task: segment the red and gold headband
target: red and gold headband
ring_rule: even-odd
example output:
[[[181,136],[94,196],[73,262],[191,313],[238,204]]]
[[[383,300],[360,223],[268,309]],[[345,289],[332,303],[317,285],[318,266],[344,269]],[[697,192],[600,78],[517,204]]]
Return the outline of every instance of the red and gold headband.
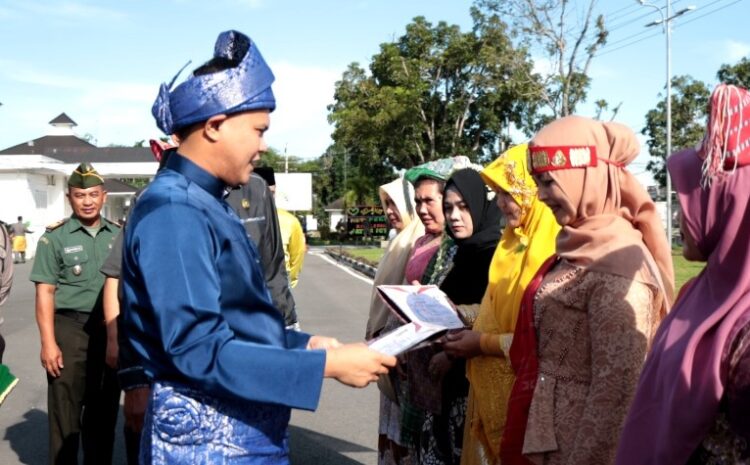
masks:
[[[533,174],[537,174],[550,171],[566,169],[579,168],[596,167],[598,160],[595,146],[536,146],[528,148],[532,172]]]

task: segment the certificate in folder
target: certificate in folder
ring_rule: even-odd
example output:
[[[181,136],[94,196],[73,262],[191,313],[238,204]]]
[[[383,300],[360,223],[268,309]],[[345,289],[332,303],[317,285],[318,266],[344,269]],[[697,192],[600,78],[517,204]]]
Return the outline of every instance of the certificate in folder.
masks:
[[[436,285],[381,285],[376,287],[380,296],[387,303],[390,308],[405,324],[390,332],[368,342],[371,348],[380,352],[391,355],[397,355],[438,334],[451,329],[460,329],[466,326],[459,316],[453,304],[448,298]]]

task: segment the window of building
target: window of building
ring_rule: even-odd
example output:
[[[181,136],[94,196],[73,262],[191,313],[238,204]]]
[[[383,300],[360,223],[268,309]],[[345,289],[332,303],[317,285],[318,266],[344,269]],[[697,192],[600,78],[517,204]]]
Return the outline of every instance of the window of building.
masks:
[[[31,192],[33,192],[33,197],[35,205],[37,209],[46,209],[48,205],[48,198],[46,190],[41,190],[35,189]]]

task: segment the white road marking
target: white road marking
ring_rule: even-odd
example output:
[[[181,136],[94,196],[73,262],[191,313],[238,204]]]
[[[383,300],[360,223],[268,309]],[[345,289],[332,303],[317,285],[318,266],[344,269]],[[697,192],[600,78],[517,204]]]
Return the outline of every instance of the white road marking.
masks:
[[[315,252],[310,252],[310,254],[318,256],[332,265],[337,267],[349,274],[373,286],[373,280],[363,276],[353,271],[348,267],[340,264],[335,261],[329,257],[323,252],[313,253]]]

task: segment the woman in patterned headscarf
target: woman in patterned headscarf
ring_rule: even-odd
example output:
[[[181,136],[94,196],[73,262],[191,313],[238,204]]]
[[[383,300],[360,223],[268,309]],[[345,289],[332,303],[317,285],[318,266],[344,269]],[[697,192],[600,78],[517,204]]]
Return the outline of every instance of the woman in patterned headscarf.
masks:
[[[470,383],[461,464],[498,464],[501,437],[505,422],[507,401],[514,378],[507,353],[520,306],[521,297],[527,285],[541,264],[554,253],[555,237],[559,230],[551,211],[536,197],[536,187],[527,166],[527,146],[523,144],[512,148],[503,154],[480,173],[484,182],[496,192],[498,205],[505,215],[506,225],[489,267],[489,281],[480,306],[479,315],[471,331],[448,335],[444,348],[450,355],[468,358],[467,373]]]
[[[466,320],[473,318],[466,315],[476,315],[488,282],[488,272],[500,235],[501,211],[493,200],[488,198],[488,190],[478,172],[473,169],[464,169],[454,173],[448,181],[444,192],[443,209],[446,220],[446,234],[454,240],[456,250],[439,281],[435,282],[454,304]],[[418,432],[417,463],[427,465],[458,465],[461,457],[468,386],[464,359],[449,358],[439,343],[425,349],[421,356],[408,359],[410,391],[410,401],[424,410]]]
[[[444,222],[442,207],[444,185],[453,172],[468,167],[475,167],[466,156],[457,156],[432,161],[410,169],[405,173],[405,180],[414,185],[415,213],[421,221],[416,221],[424,232],[413,244],[403,271],[403,283],[411,284],[415,281],[425,284],[437,282],[432,276],[443,276],[450,264],[455,248],[452,237],[443,234]],[[380,420],[379,461],[380,465],[389,464],[412,463],[416,450],[405,447],[418,441],[422,420],[422,411],[409,403],[408,396],[409,387],[407,369],[403,366],[398,370],[391,370],[390,376],[380,378],[378,385],[385,396],[381,396]],[[401,325],[400,321],[390,314],[386,314],[382,332],[387,332]],[[373,323],[377,319],[371,318],[368,327],[368,332],[381,325]],[[403,358],[411,358],[408,354]]]
[[[525,292],[510,352],[510,358],[517,377],[512,390],[506,426],[502,439],[501,458],[503,465],[526,464],[530,461],[556,464],[604,465],[613,463],[618,441],[629,403],[632,398],[646,353],[658,325],[668,309],[673,283],[671,251],[653,201],[626,167],[638,154],[638,143],[631,129],[616,123],[604,123],[576,115],[554,121],[541,129],[529,144],[530,163],[540,199],[550,208],[562,229],[556,239],[556,256],[544,264]]]

